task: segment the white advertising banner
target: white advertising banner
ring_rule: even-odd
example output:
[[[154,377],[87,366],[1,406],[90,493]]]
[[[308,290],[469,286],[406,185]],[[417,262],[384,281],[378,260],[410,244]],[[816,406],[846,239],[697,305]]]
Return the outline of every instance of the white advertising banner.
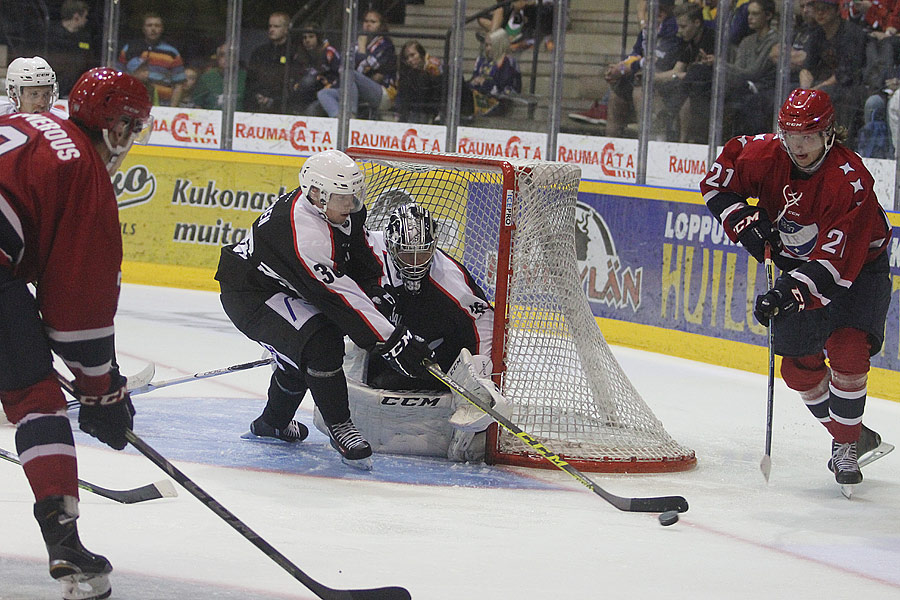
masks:
[[[260,153],[290,155],[307,155],[334,148],[337,131],[337,119],[319,117],[280,115],[257,113],[236,112],[235,117],[233,141],[232,146],[234,150]]]
[[[155,106],[152,110],[154,124],[151,142],[155,145],[218,149],[220,145],[221,119],[221,111],[189,108],[176,108]]]
[[[558,137],[557,159],[561,162],[577,164],[581,167],[583,179],[624,183],[635,183],[637,159],[637,140],[560,133]]]

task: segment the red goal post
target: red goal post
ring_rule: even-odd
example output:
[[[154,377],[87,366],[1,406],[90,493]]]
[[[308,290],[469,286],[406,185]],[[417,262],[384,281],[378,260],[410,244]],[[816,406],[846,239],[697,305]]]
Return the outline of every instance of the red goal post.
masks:
[[[598,326],[587,299],[576,260],[575,236],[577,195],[581,174],[577,165],[545,161],[485,158],[451,154],[433,154],[350,147],[346,152],[358,162],[367,179],[368,226],[372,229],[382,229],[392,209],[411,198],[429,209],[438,224],[438,246],[466,266],[495,307],[492,355],[494,379],[513,408],[511,421],[580,470],[600,472],[665,472],[691,469],[696,463],[695,453],[673,440],[634,388],[612,354]],[[486,449],[486,462],[538,467],[551,466],[515,436],[491,426]]]

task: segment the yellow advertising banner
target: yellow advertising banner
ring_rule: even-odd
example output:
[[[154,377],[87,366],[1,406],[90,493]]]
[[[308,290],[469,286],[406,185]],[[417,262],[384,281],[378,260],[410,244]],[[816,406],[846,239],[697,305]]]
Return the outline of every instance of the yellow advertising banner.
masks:
[[[218,289],[213,277],[222,246],[240,241],[258,215],[282,194],[298,186],[297,175],[305,158],[266,155],[210,150],[135,146],[112,181],[117,194],[124,247],[123,277],[130,282],[214,290]]]

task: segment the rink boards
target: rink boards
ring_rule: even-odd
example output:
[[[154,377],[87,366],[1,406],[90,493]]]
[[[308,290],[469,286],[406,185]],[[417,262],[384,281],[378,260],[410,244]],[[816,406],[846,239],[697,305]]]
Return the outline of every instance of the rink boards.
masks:
[[[699,192],[582,180],[576,212],[576,243],[579,271],[588,302],[608,342],[756,372],[766,371],[766,331],[752,317],[753,301],[766,285],[763,270],[743,249],[731,243],[702,202]],[[133,149],[116,179],[125,250],[124,281],[205,290],[217,290],[213,276],[221,245],[240,241],[255,218],[279,195],[296,187],[300,157],[150,146]],[[893,229],[890,251],[892,290],[884,347],[873,359],[868,389],[874,395],[900,401],[900,214],[889,213]]]

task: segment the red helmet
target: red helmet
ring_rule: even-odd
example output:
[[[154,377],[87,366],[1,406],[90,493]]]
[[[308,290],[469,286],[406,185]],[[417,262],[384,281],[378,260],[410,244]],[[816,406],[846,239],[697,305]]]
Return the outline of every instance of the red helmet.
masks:
[[[796,89],[791,94],[780,109],[778,117],[778,126],[781,131],[792,133],[809,133],[826,130],[834,124],[835,118],[835,111],[829,96],[825,91],[805,89]]]
[[[147,90],[143,83],[129,75],[111,68],[99,67],[88,71],[81,76],[72,89],[69,96],[69,106],[70,118],[86,129],[107,130],[113,127],[124,117],[132,124],[132,131],[141,129],[149,117],[152,104]]]

